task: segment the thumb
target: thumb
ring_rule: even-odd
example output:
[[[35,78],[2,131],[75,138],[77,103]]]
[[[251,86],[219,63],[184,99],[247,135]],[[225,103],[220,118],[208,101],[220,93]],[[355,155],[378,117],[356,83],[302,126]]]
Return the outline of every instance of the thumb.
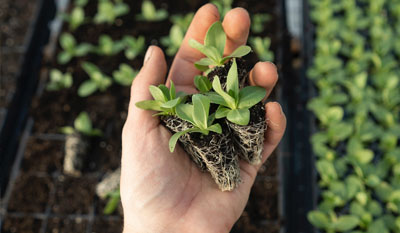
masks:
[[[139,73],[134,80],[131,87],[131,95],[128,112],[127,121],[126,123],[138,122],[143,123],[144,120],[152,125],[158,124],[158,118],[152,116],[154,112],[138,108],[135,104],[140,101],[153,99],[151,95],[149,90],[149,86],[152,85],[158,86],[160,84],[164,83],[167,71],[167,65],[165,59],[164,54],[160,48],[156,46],[150,46],[147,51],[144,59],[144,63]]]

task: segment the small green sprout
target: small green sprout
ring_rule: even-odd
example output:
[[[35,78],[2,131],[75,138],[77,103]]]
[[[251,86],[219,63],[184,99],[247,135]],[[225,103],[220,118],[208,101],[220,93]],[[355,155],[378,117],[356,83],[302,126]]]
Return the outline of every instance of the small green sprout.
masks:
[[[222,27],[222,23],[218,21],[211,25],[211,26],[208,30],[204,41],[204,45],[193,39],[189,40],[189,45],[194,48],[198,50],[208,57],[203,58],[195,63],[196,68],[202,71],[207,71],[209,68],[209,66],[223,66],[226,61],[230,59],[244,56],[248,54],[252,49],[248,46],[243,45],[237,48],[234,52],[224,58],[223,56],[226,40],[226,35]]]
[[[150,0],[144,0],[141,7],[141,14],[137,15],[136,18],[137,20],[146,21],[151,21],[149,22],[156,21],[161,21],[167,18],[168,16],[168,12],[164,9],[159,9],[157,10],[154,5]]]
[[[82,67],[88,75],[89,75],[90,79],[83,82],[80,86],[78,90],[78,95],[81,97],[86,97],[92,94],[96,91],[99,90],[103,92],[104,91],[112,84],[112,82],[111,78],[103,74],[97,66],[89,62],[84,62],[82,66]]]
[[[69,88],[71,87],[73,83],[73,79],[71,74],[69,73],[67,73],[63,74],[60,70],[56,69],[52,69],[50,72],[50,82],[47,84],[46,89],[46,90],[51,91],[57,91],[63,89]]]
[[[107,203],[103,211],[103,212],[105,215],[109,215],[113,213],[117,208],[120,202],[120,190],[119,188],[111,192],[107,195],[108,199]]]
[[[308,219],[311,223],[319,228],[326,230],[326,232],[346,232],[351,230],[355,228],[360,223],[360,219],[358,217],[350,215],[334,216],[334,221],[330,220],[327,214],[324,213],[320,211],[312,211],[308,213]]]
[[[125,54],[126,58],[132,60],[134,59],[140,54],[144,51],[145,45],[145,37],[141,36],[140,36],[137,38],[135,38],[131,36],[124,36],[124,38],[122,40],[125,46]]]
[[[99,38],[99,40],[97,48],[95,48],[96,53],[100,55],[109,56],[111,56],[117,54],[124,49],[124,43],[121,41],[113,41],[111,37],[107,35],[101,35]]]
[[[213,124],[215,118],[214,114],[209,115],[210,104],[210,100],[205,96],[201,94],[196,94],[192,96],[193,105],[191,104],[181,104],[176,107],[176,113],[178,117],[182,119],[191,123],[194,127],[174,134],[170,139],[169,144],[169,148],[172,153],[175,148],[177,142],[180,137],[186,133],[195,132],[203,134],[208,135],[210,131],[220,134],[223,131],[219,123]]]
[[[193,17],[193,13],[190,13],[185,16],[175,15],[171,16],[171,20],[174,24],[171,28],[169,34],[169,36],[162,37],[161,40],[162,46],[163,44],[166,48],[167,46],[166,54],[170,56],[174,56],[177,52],[179,49],[184,38],[184,36],[188,28]]]
[[[186,95],[182,92],[176,93],[175,87],[173,82],[171,80],[171,85],[169,89],[164,85],[162,84],[157,87],[152,84],[149,88],[150,92],[154,99],[155,100],[146,100],[135,103],[137,107],[147,110],[152,110],[160,112],[154,115],[176,115],[176,106],[182,103],[186,99]]]
[[[100,129],[94,128],[93,129],[92,123],[89,116],[87,112],[81,112],[75,120],[74,123],[74,127],[69,126],[61,127],[60,131],[65,134],[69,134],[80,133],[86,136],[102,136],[102,133]]]
[[[228,11],[232,9],[232,6],[233,0],[214,0],[210,2],[214,4],[217,6],[222,19],[225,16]]]
[[[261,61],[273,61],[274,59],[274,55],[272,51],[270,51],[271,39],[267,37],[263,38],[259,37],[252,37],[254,38],[250,38],[250,43],[254,49],[254,50],[258,56]]]
[[[139,73],[130,66],[126,64],[120,64],[119,69],[119,70],[113,72],[113,77],[115,81],[116,82],[121,85],[124,86],[129,86],[131,85],[133,80],[136,76]]]
[[[87,43],[82,43],[78,45],[74,37],[69,33],[63,33],[60,37],[60,44],[63,50],[63,51],[59,53],[57,59],[60,64],[66,64],[74,57],[81,57],[87,55],[93,48],[93,46]]]
[[[271,16],[268,14],[254,14],[252,17],[251,24],[251,28],[252,32],[256,33],[260,33],[264,31],[264,24],[265,26],[267,22],[271,20]]]
[[[212,88],[212,84],[209,79],[206,76],[198,75],[194,77],[194,83],[196,87],[200,92],[201,93],[208,93]]]
[[[94,18],[94,22],[97,24],[106,23],[112,25],[118,17],[128,14],[130,9],[128,5],[122,2],[124,1],[120,0],[115,0],[115,2],[114,2],[110,0],[100,0],[98,4],[98,9],[97,13]]]
[[[242,88],[244,89],[239,90],[238,74],[237,65],[234,58],[231,68],[229,70],[227,78],[226,91],[222,90],[221,84],[219,78],[215,76],[212,84],[213,88],[216,93],[209,93],[208,95],[212,102],[220,105],[216,112],[216,117],[217,119],[225,117],[230,121],[239,125],[247,125],[250,120],[250,112],[249,108],[253,106],[259,102],[265,97],[266,91],[265,89],[260,87],[254,86],[249,86]]]

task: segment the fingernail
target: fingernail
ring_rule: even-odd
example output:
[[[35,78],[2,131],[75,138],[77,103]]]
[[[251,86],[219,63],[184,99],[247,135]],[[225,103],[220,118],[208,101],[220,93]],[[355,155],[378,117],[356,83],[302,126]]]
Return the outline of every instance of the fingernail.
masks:
[[[149,46],[149,47],[146,52],[144,60],[144,63],[142,64],[146,64],[148,61],[149,60],[150,60],[152,54],[153,48],[153,46]]]

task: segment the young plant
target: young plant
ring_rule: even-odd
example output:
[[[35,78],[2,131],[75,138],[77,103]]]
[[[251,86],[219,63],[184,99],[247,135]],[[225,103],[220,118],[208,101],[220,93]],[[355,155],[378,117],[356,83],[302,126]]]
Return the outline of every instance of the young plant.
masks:
[[[97,13],[94,18],[94,22],[97,24],[106,23],[112,25],[118,17],[128,14],[130,9],[128,5],[124,3],[123,4],[123,0],[115,0],[114,2],[111,0],[100,0],[98,4],[98,9]]]
[[[66,73],[64,74],[60,71],[56,69],[52,69],[50,72],[50,82],[47,84],[46,89],[46,90],[51,91],[58,91],[62,89],[70,88],[71,87],[73,83],[73,79],[71,74],[70,73]]]
[[[244,89],[239,90],[238,72],[237,65],[234,58],[231,68],[230,68],[227,76],[226,91],[223,90],[219,79],[216,75],[214,78],[212,85],[213,88],[216,93],[209,93],[208,95],[213,103],[221,105],[217,109],[215,117],[218,119],[225,117],[230,121],[236,124],[241,125],[247,125],[250,120],[250,112],[249,108],[257,104],[265,97],[266,91],[265,89],[260,87],[254,86],[249,86],[242,88]]]
[[[174,150],[177,142],[179,138],[183,135],[187,133],[194,132],[200,133],[204,135],[208,135],[210,131],[220,134],[222,133],[222,129],[219,123],[213,124],[214,118],[215,120],[214,114],[209,115],[210,104],[210,100],[205,96],[201,94],[194,94],[192,98],[193,105],[189,104],[181,104],[176,107],[176,115],[180,118],[191,123],[194,127],[180,132],[175,133],[170,139],[169,144],[169,148],[172,154]]]
[[[147,110],[151,110],[158,111],[157,115],[176,115],[176,108],[179,104],[183,103],[186,98],[186,94],[182,92],[176,93],[175,87],[173,82],[171,80],[171,85],[169,90],[165,85],[161,84],[157,87],[152,84],[149,88],[150,92],[154,99],[155,100],[146,100],[135,103],[137,107]]]
[[[82,43],[78,45],[75,39],[71,34],[67,33],[63,33],[60,38],[60,44],[63,50],[63,51],[59,53],[57,59],[59,64],[65,64],[69,62],[73,57],[81,57],[87,55],[93,48],[93,46],[87,43]]]
[[[272,61],[274,60],[274,56],[273,52],[269,50],[270,48],[271,43],[271,39],[267,37],[263,38],[259,37],[252,37],[254,38],[250,38],[250,43],[256,53],[261,61]]]
[[[109,56],[111,56],[117,54],[124,49],[124,43],[121,41],[113,41],[111,37],[107,35],[101,35],[99,38],[98,45],[96,49],[95,47],[95,52],[100,55]]]
[[[218,21],[211,25],[206,34],[204,42],[204,45],[193,39],[189,40],[189,45],[203,53],[207,57],[195,62],[195,67],[202,71],[207,71],[209,68],[209,66],[223,66],[225,62],[232,58],[242,57],[248,54],[252,49],[248,46],[243,45],[237,48],[234,52],[227,56],[223,56],[226,40],[226,35],[222,27],[222,23]]]
[[[156,21],[161,21],[167,18],[168,16],[168,12],[164,9],[159,9],[157,10],[154,5],[150,0],[144,0],[141,7],[141,14],[137,15],[136,18],[137,20],[146,21],[151,21],[149,22]]]
[[[194,83],[196,87],[199,91],[199,92],[203,94],[204,93],[208,93],[212,88],[212,84],[209,79],[206,76],[198,75],[194,77]]]
[[[268,14],[254,14],[252,17],[251,24],[251,28],[252,32],[256,33],[260,33],[264,31],[264,26],[267,22],[271,20],[271,16]]]
[[[192,12],[185,15],[178,15],[180,14],[175,15],[171,15],[170,20],[174,25],[177,25],[186,31],[188,28],[194,16],[194,13]]]
[[[106,205],[103,211],[103,212],[105,215],[109,215],[113,213],[117,208],[120,202],[120,190],[119,188],[114,191],[109,193],[107,196],[108,200]]]
[[[174,56],[179,49],[182,42],[185,34],[193,17],[193,13],[190,13],[185,16],[175,15],[171,16],[171,20],[174,24],[171,28],[169,34],[169,36],[166,36],[161,38],[161,43],[166,47],[167,47],[166,53],[170,56]]]
[[[62,14],[61,16],[67,23],[68,21],[69,29],[72,31],[74,31],[86,21],[85,17],[85,13],[83,7],[81,6],[76,6],[72,9],[70,14]]]
[[[86,97],[90,95],[96,91],[99,90],[103,92],[104,91],[112,84],[112,82],[111,78],[103,74],[97,66],[89,62],[84,62],[82,66],[82,67],[88,75],[89,75],[90,79],[83,82],[80,86],[78,90],[78,95],[81,97]]]
[[[126,64],[120,64],[119,69],[119,70],[113,72],[113,75],[114,81],[123,86],[129,86],[131,85],[133,80],[136,76],[139,73],[130,66]]]
[[[88,114],[85,112],[81,112],[75,120],[74,123],[74,127],[68,126],[63,127],[59,130],[63,133],[68,135],[72,134],[79,133],[86,136],[102,136],[102,133],[100,129],[94,128],[93,129],[92,123],[90,119]]]
[[[125,54],[126,58],[132,60],[134,59],[140,54],[144,51],[145,43],[145,38],[142,36],[137,37],[139,38],[135,38],[131,36],[124,36],[124,37],[122,40],[124,44],[125,48]]]

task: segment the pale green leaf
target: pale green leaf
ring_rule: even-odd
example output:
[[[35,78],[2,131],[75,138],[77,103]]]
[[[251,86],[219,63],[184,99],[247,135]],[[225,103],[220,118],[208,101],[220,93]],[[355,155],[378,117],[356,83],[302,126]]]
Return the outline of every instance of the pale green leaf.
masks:
[[[249,109],[244,108],[242,109],[235,109],[228,112],[227,117],[228,120],[239,125],[248,125],[248,124],[250,120],[250,113]]]
[[[233,59],[232,65],[231,66],[228,72],[227,76],[226,91],[235,99],[235,103],[237,104],[239,100],[239,86],[238,73],[236,59]]]
[[[221,106],[219,106],[215,113],[215,117],[218,119],[225,117],[226,117],[231,110],[228,108]]]
[[[249,46],[244,45],[239,47],[227,57],[232,58],[237,58],[242,57],[246,55],[251,52],[251,47]]]
[[[341,232],[343,232],[351,230],[356,227],[359,223],[360,222],[359,218],[354,216],[348,215],[343,215],[338,218],[337,221],[333,223],[333,228],[338,231]]]
[[[224,99],[227,104],[229,108],[234,109],[236,108],[236,103],[234,98],[232,97],[222,89],[220,81],[218,77],[216,76],[213,81],[212,85],[214,90]]]
[[[255,105],[261,101],[265,96],[266,95],[266,91],[265,88],[260,87],[256,86],[248,86],[240,90],[239,95],[239,101],[238,108],[249,108]]]
[[[194,77],[194,83],[197,89],[202,93],[209,92],[212,87],[212,85],[210,81],[206,76],[198,75]]]
[[[164,94],[162,90],[160,88],[153,85],[150,85],[149,88],[149,90],[154,99],[159,101],[164,102],[168,101],[168,99]]]
[[[75,133],[75,131],[73,127],[69,126],[64,126],[66,127],[61,127],[60,130],[60,132],[64,134],[69,134],[67,135]]]
[[[138,102],[134,105],[136,105],[136,107],[146,110],[151,110],[160,111],[164,111],[161,108],[162,103],[161,101],[151,100],[145,100],[143,101]]]
[[[179,138],[185,134],[189,132],[192,132],[196,130],[194,129],[188,129],[180,132],[178,132],[171,136],[170,140],[169,141],[169,149],[171,153],[175,150],[176,145]]]
[[[178,117],[193,124],[195,124],[193,116],[194,109],[193,105],[187,104],[181,104],[176,107],[176,113]]]
[[[209,126],[207,124],[208,114],[209,116],[210,100],[205,96],[200,94],[196,94],[192,96],[192,100],[194,108],[193,117],[196,124],[200,129],[205,129]]]
[[[210,99],[211,103],[217,104],[219,105],[228,106],[228,105],[224,99],[223,97],[218,94],[214,92],[209,92],[205,94],[207,95],[206,96]]]
[[[313,210],[315,211],[310,211],[307,216],[308,221],[309,221],[315,226],[322,229],[329,229],[330,225],[330,220],[329,220],[327,215],[320,211],[319,211]]]
[[[211,126],[207,128],[207,130],[212,131],[219,134],[222,133],[222,129],[220,125],[221,124],[216,123],[218,124],[211,125]]]
[[[88,114],[85,112],[81,112],[75,120],[74,122],[74,126],[76,130],[86,135],[90,133],[92,130],[92,123],[90,119]]]
[[[226,35],[222,26],[222,22],[218,21],[214,23],[213,23],[208,30],[205,37],[204,45],[210,47],[215,47],[218,51],[221,56],[223,55],[226,41]]]
[[[173,99],[162,104],[161,106],[162,108],[171,109],[175,107],[179,104],[180,100],[180,98],[175,98],[177,99]]]
[[[91,80],[86,80],[79,86],[78,91],[78,95],[81,97],[86,97],[90,95],[95,92],[98,88],[96,82],[95,82]]]

